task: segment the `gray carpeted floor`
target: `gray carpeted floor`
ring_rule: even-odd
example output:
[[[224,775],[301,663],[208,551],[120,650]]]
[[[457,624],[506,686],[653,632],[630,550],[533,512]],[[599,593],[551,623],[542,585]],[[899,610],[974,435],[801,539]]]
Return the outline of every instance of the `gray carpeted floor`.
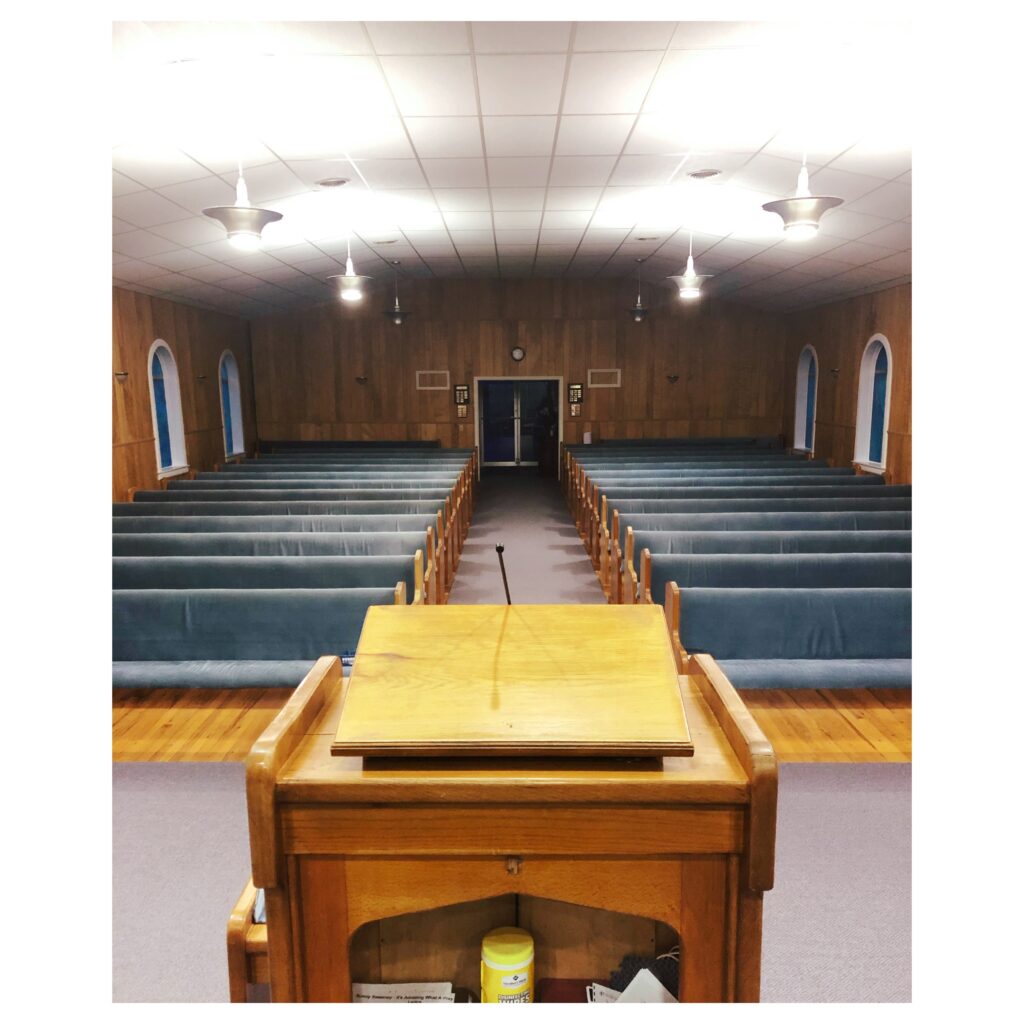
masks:
[[[788,765],[781,766],[776,886],[765,898],[763,945],[762,1000],[778,1002],[898,1002],[910,1000],[911,884],[911,769],[909,765]],[[225,929],[228,914],[249,873],[243,770],[241,764],[116,764],[113,771],[114,823],[113,856],[113,995],[115,1001],[226,1001]]]
[[[514,604],[605,603],[605,598],[581,540],[569,518],[568,507],[555,479],[539,477],[533,468],[484,470],[479,497],[449,599],[452,604],[502,604],[506,602],[495,545],[502,543],[511,599]]]

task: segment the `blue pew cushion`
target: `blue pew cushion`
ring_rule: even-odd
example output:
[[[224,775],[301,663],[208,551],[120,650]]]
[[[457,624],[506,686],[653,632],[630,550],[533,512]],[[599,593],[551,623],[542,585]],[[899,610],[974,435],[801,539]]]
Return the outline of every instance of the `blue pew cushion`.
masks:
[[[203,660],[199,661],[119,661],[113,663],[113,686],[139,688],[234,688],[257,687],[296,687],[315,664],[315,660],[266,660],[262,661],[242,660]]]
[[[718,665],[736,688],[808,689],[825,688],[831,689],[873,687],[911,687],[911,659],[747,659],[719,661]]]

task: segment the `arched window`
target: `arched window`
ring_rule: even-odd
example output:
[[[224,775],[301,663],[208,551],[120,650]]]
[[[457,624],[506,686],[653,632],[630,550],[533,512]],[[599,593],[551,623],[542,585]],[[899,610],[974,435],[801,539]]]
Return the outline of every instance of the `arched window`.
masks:
[[[219,375],[222,417],[224,432],[225,454],[229,456],[244,453],[244,443],[239,374],[237,362],[230,350],[225,350],[220,358]]]
[[[810,452],[814,451],[814,430],[816,406],[817,358],[814,348],[808,344],[803,350],[798,361],[796,387],[794,434],[794,448]]]
[[[875,335],[869,340],[862,358],[860,374],[855,447],[855,462],[884,470],[886,456],[891,383],[892,354],[888,340],[882,335]]]
[[[157,340],[149,351],[149,378],[158,474],[158,479],[188,468],[186,455],[179,382],[175,360],[168,346],[161,340]]]

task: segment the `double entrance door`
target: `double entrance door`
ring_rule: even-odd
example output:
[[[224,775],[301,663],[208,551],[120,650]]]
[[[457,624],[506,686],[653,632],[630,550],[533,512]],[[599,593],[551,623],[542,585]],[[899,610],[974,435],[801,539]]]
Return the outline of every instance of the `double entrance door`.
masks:
[[[483,466],[540,466],[542,470],[550,463],[553,467],[557,453],[559,413],[559,388],[557,380],[479,380],[478,400],[480,440]]]

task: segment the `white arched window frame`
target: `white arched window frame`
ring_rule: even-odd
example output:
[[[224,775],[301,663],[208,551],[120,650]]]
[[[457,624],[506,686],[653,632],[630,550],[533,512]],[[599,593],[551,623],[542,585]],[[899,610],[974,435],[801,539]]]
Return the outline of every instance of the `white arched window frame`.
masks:
[[[893,361],[890,343],[884,335],[876,334],[871,337],[865,347],[861,362],[859,380],[854,459],[855,463],[866,469],[878,472],[884,471],[886,463],[889,425],[891,391],[893,375]],[[881,427],[881,445],[880,458],[872,460],[870,451],[873,420],[875,373],[879,357],[884,352],[886,362],[886,375]]]
[[[220,395],[225,453],[227,457],[244,453],[245,449],[239,372],[236,358],[230,350],[224,350],[220,358],[218,369],[218,390]]]
[[[816,417],[816,409],[819,380],[819,362],[816,351],[813,346],[807,344],[801,352],[797,368],[794,422],[794,449],[813,453]],[[811,388],[810,399],[811,411],[808,437],[808,394]]]
[[[158,338],[152,345],[148,353],[147,366],[157,470],[157,478],[162,479],[188,470],[179,380],[176,362],[168,344]],[[170,464],[166,465],[161,453],[161,430],[158,418],[156,389],[154,383],[153,367],[154,359],[158,360],[161,372],[170,458]]]

